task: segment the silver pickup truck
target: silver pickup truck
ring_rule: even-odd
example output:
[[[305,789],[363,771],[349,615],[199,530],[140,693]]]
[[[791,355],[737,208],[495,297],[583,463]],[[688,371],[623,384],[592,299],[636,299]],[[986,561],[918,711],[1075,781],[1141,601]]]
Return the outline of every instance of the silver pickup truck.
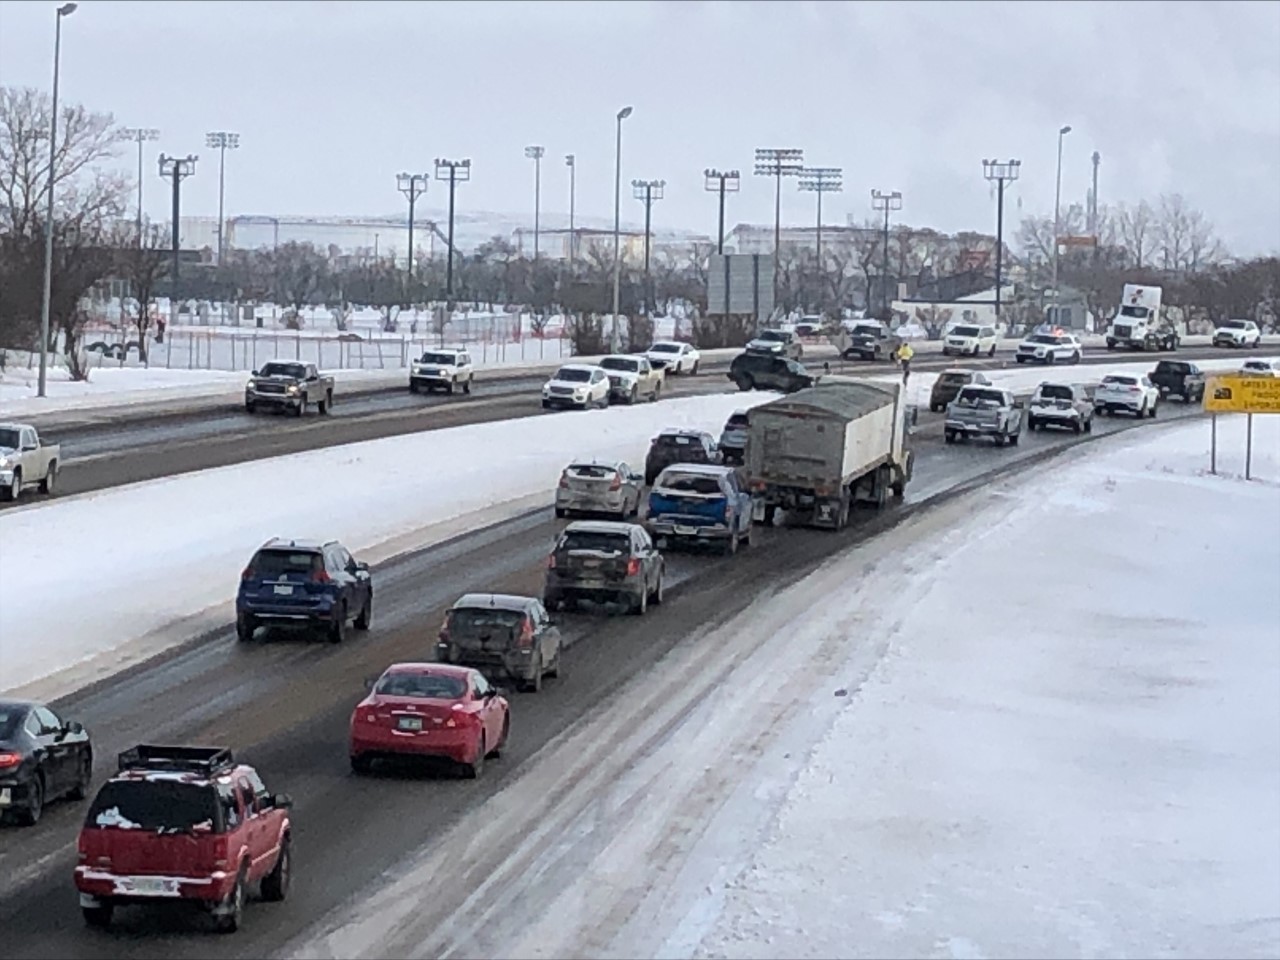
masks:
[[[17,500],[25,487],[37,485],[40,491],[47,494],[54,492],[61,448],[56,444],[43,444],[35,427],[27,424],[0,423],[0,500],[9,501]]]
[[[953,401],[947,406],[944,428],[944,439],[949,445],[960,439],[981,436],[992,438],[996,445],[1017,445],[1023,425],[1023,406],[1010,391],[989,385],[970,385],[962,388]]]

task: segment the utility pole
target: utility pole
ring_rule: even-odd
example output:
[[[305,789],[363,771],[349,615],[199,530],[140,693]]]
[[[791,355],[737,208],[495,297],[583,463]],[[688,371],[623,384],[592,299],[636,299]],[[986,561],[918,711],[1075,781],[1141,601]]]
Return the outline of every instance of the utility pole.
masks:
[[[206,146],[212,149],[218,149],[220,153],[219,172],[219,204],[217,238],[217,262],[220,267],[223,263],[224,249],[224,190],[225,154],[228,149],[239,149],[239,134],[228,132],[211,132],[206,135]]]
[[[652,180],[648,181],[632,180],[634,198],[644,203],[645,211],[644,257],[645,297],[645,316],[651,316],[653,300],[650,269],[651,229],[651,209],[654,202],[664,198],[665,180]]]
[[[822,261],[822,197],[825,192],[842,192],[842,168],[806,168],[801,171],[798,186],[801,192],[813,192],[817,194],[816,245],[816,257],[819,289],[815,301],[816,308],[821,310],[823,265]]]
[[[882,320],[888,321],[890,312],[889,307],[890,302],[889,293],[889,232],[890,212],[902,209],[902,194],[898,191],[886,194],[878,190],[872,189],[872,201],[873,209],[884,213],[883,237],[882,281]]]
[[[455,193],[457,183],[470,181],[471,159],[456,160],[437,159],[435,161],[435,170],[436,180],[449,182],[449,205],[447,239],[448,250],[447,254],[446,301],[452,304],[453,294],[454,227]]]
[[[621,267],[620,244],[620,198],[621,176],[622,122],[632,114],[633,108],[627,105],[616,113],[615,189],[614,258],[611,332],[610,337],[611,353],[619,353],[619,328],[618,317],[620,306],[620,275]]]
[[[46,383],[50,325],[52,282],[53,238],[55,229],[54,206],[56,171],[58,102],[61,20],[75,12],[78,4],[70,2],[57,8],[55,20],[55,42],[49,152],[50,156],[47,189],[47,217],[45,227],[44,271],[41,318],[41,338],[37,397],[46,397]]]
[[[565,154],[565,163],[569,170],[570,179],[569,232],[568,258],[570,265],[574,263],[576,242],[575,225],[576,166],[575,154]]]
[[[1060,312],[1059,307],[1058,274],[1060,238],[1060,205],[1063,141],[1065,136],[1072,131],[1071,125],[1063,125],[1058,132],[1057,169],[1055,193],[1055,204],[1052,258],[1052,285],[1054,305],[1053,322],[1054,327],[1058,325]]]
[[[185,158],[171,157],[161,154],[159,158],[159,173],[162,178],[171,180],[172,186],[172,278],[175,288],[171,300],[176,301],[176,286],[179,280],[180,270],[180,186],[183,180],[195,173],[195,166],[198,159],[197,155],[189,155]]]
[[[139,246],[143,245],[143,143],[158,140],[160,134],[158,130],[150,128],[126,128],[122,134],[124,139],[135,141],[138,146],[138,164],[136,229]]]
[[[792,148],[756,148],[755,153],[755,175],[775,177],[776,181],[775,198],[775,225],[773,295],[776,310],[778,297],[778,274],[780,247],[781,179],[787,176],[798,176],[803,167],[803,150]]]
[[[984,178],[997,184],[997,210],[995,314],[995,321],[999,325],[1000,315],[1002,284],[1003,220],[1003,196],[1006,183],[1016,181],[1019,175],[1021,160],[1012,159],[1004,162],[983,159]]]
[[[539,257],[540,213],[540,168],[541,160],[545,153],[544,147],[538,145],[525,147],[525,158],[533,159],[535,166],[535,199],[534,222],[534,254],[533,258],[536,262]]]
[[[1095,150],[1092,155],[1092,187],[1090,195],[1089,226],[1089,234],[1095,238],[1095,252],[1097,248],[1098,232],[1098,176],[1101,157],[1099,152]]]
[[[407,272],[408,280],[412,282],[415,264],[414,245],[415,209],[417,199],[427,192],[430,179],[430,174],[411,174],[402,172],[397,175],[397,186],[399,191],[408,198],[408,255]]]
[[[709,192],[719,192],[719,211],[717,241],[717,253],[722,255],[724,251],[725,221],[725,197],[727,192],[738,192],[740,188],[740,175],[737,170],[724,172],[709,168],[704,171],[705,182],[704,187]]]

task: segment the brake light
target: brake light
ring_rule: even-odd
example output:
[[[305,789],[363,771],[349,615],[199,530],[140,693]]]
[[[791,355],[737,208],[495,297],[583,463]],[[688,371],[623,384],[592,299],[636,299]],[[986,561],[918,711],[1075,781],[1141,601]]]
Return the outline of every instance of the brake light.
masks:
[[[534,632],[532,622],[527,616],[523,621],[521,633],[518,639],[518,646],[523,649],[532,647],[534,640]]]
[[[609,488],[610,491],[616,491],[620,489],[622,484],[621,475],[619,474],[615,474]]]
[[[632,557],[629,561],[627,567],[627,576],[634,576],[639,575],[641,567],[640,559]]]
[[[569,480],[567,474],[562,474],[558,484],[559,488],[569,488]]]
[[[22,754],[16,752],[9,751],[5,752],[0,752],[0,769],[6,769],[18,766],[22,761]]]
[[[555,569],[557,565],[555,554],[548,555],[547,565],[548,569]]]
[[[332,579],[326,570],[322,569],[312,571],[311,581],[314,583],[320,583],[322,584],[331,582]]]
[[[439,632],[438,637],[439,643],[448,644],[450,641],[450,635],[448,627],[448,621],[446,620],[441,626]]]
[[[242,572],[241,578],[243,582],[255,578],[255,572],[252,566],[247,566]]]

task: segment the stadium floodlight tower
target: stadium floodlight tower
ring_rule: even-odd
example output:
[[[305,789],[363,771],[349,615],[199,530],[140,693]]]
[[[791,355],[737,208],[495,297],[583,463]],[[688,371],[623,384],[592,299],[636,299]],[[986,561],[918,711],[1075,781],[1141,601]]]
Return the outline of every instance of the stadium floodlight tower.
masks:
[[[983,159],[984,178],[997,184],[997,220],[995,286],[995,321],[999,324],[1002,290],[1003,219],[1003,197],[1006,183],[1016,181],[1019,176],[1021,161],[1014,159],[1006,161],[987,160]]]
[[[704,186],[706,191],[719,193],[719,210],[717,240],[717,253],[722,255],[724,251],[725,219],[725,200],[727,192],[738,192],[740,188],[740,175],[738,170],[724,171],[709,168],[704,171],[705,182]]]

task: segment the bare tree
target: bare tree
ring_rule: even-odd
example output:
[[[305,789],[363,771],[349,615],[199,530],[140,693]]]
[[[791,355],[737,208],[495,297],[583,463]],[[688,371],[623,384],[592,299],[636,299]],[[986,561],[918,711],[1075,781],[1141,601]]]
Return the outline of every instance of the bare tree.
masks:
[[[1121,242],[1128,252],[1132,265],[1138,268],[1143,268],[1149,264],[1156,245],[1156,215],[1150,205],[1143,199],[1134,208],[1122,204],[1117,208],[1118,229]]]
[[[290,307],[296,324],[301,325],[303,307],[311,304],[326,278],[327,262],[311,243],[300,243],[291,241],[281,245],[267,254],[272,280],[272,292],[277,301]]]
[[[142,236],[138,238],[135,227],[117,234],[115,271],[120,278],[128,281],[131,295],[137,304],[133,322],[138,334],[139,358],[144,364],[148,361],[148,336],[152,317],[151,310],[158,284],[162,281],[170,264],[171,251],[167,248],[163,228],[148,222],[144,224]]]

